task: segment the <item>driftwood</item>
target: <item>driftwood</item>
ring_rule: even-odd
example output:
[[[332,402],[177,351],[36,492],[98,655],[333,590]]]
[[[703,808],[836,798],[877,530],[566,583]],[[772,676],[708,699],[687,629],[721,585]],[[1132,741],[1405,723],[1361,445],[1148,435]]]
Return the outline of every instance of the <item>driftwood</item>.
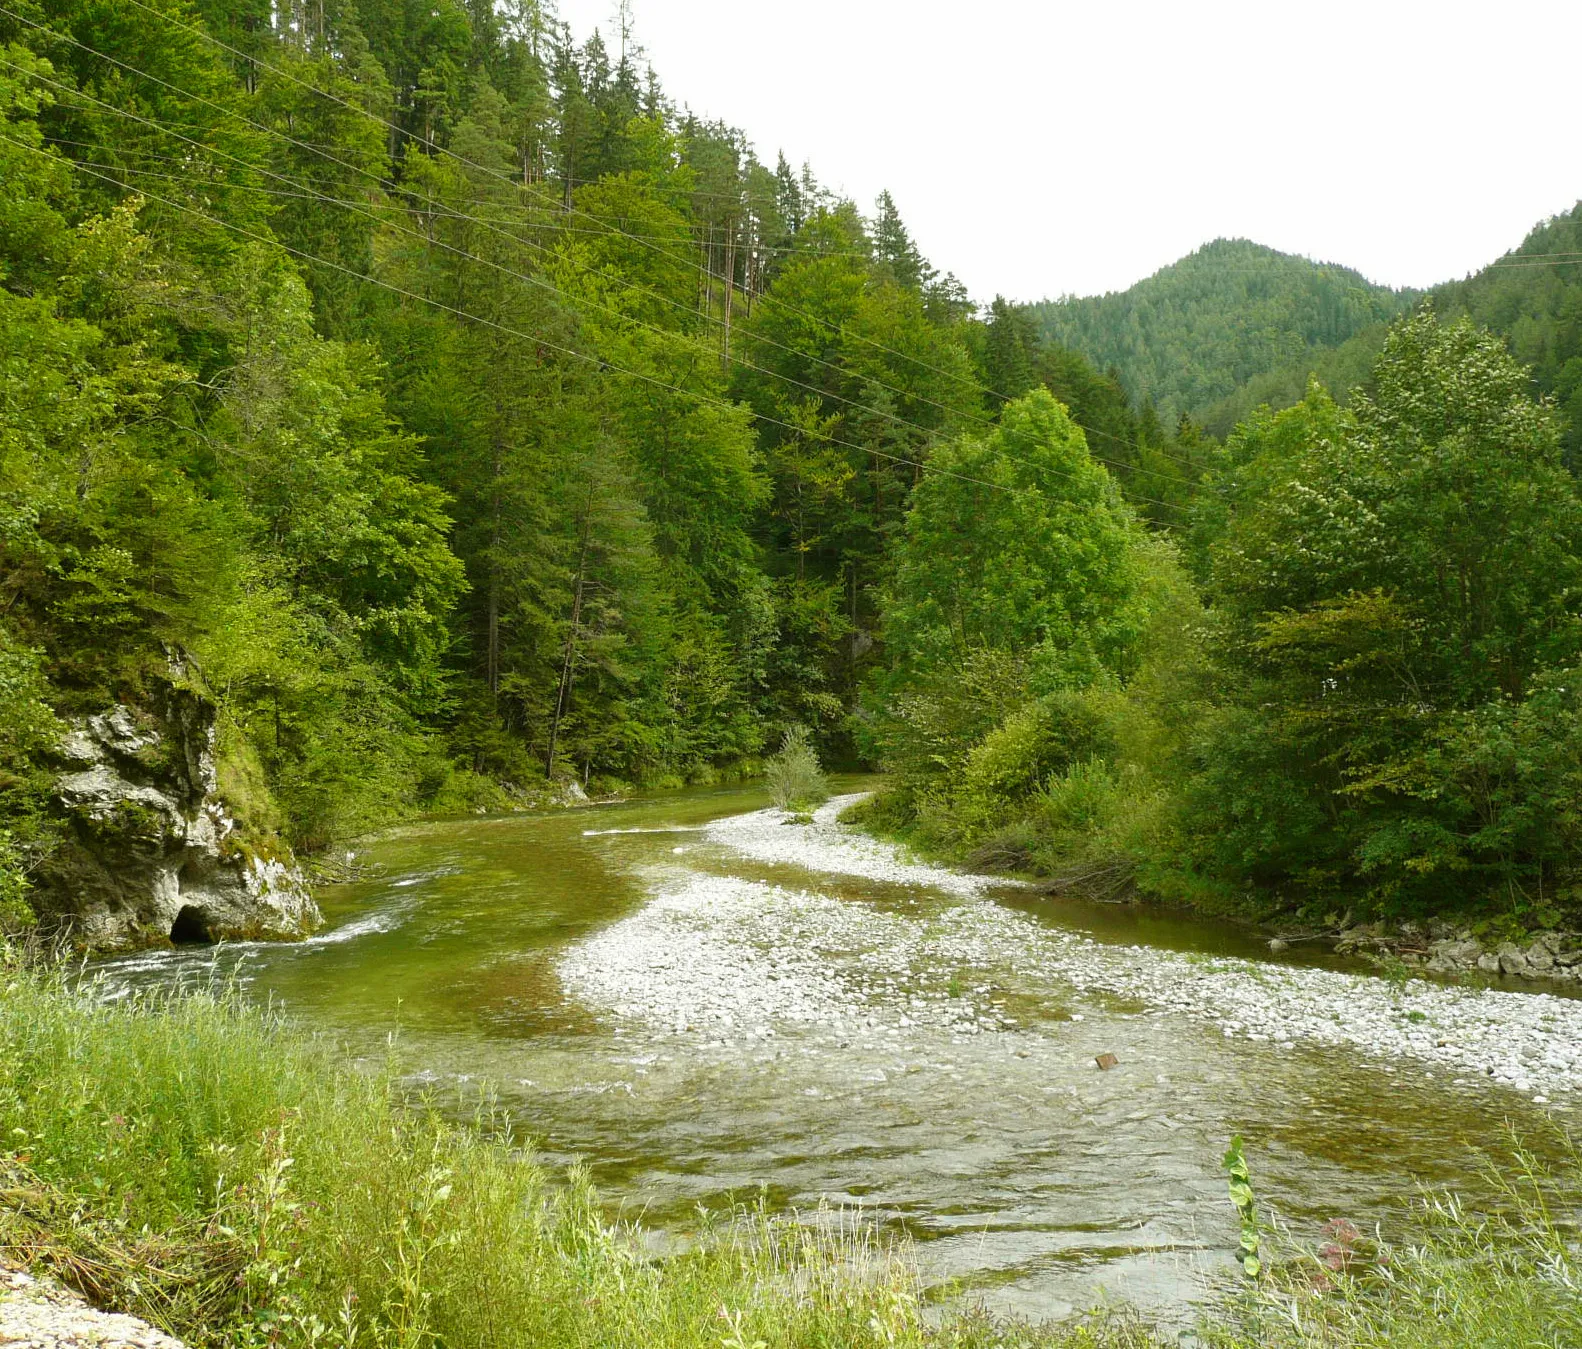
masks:
[[[1136,898],[1135,867],[1124,859],[1110,858],[1072,865],[1035,884],[1034,889],[1045,895],[1071,895],[1098,902],[1118,904],[1131,902]]]
[[[41,1267],[96,1306],[128,1311],[167,1330],[177,1318],[198,1324],[216,1320],[233,1307],[251,1255],[238,1236],[215,1220],[203,1225],[189,1223],[167,1232],[133,1231],[91,1215],[85,1201],[48,1183],[17,1158],[0,1159],[0,1263],[20,1267]]]

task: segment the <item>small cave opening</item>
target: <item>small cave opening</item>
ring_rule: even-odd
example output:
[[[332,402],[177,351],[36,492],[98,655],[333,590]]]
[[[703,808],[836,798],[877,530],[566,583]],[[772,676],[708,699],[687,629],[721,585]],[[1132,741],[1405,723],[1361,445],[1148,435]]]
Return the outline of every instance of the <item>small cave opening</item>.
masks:
[[[170,940],[175,945],[204,945],[213,944],[214,939],[209,929],[207,920],[200,909],[190,904],[181,908],[174,921],[170,933]]]

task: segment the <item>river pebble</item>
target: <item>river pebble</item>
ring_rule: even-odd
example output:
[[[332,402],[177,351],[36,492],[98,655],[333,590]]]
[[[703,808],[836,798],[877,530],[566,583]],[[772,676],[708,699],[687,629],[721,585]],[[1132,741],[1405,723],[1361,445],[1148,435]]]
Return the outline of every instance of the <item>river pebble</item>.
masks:
[[[134,1317],[96,1310],[80,1297],[51,1282],[14,1270],[0,1270],[0,1344],[17,1349],[150,1349],[186,1349],[182,1343]]]
[[[836,822],[855,797],[841,797],[798,826],[780,811],[760,811],[716,821],[703,832],[710,842],[757,861],[930,891],[937,904],[901,912],[768,882],[696,871],[669,874],[646,907],[572,948],[559,965],[566,987],[587,1004],[674,1034],[719,1041],[770,1040],[786,1029],[821,1032],[841,1042],[941,1029],[957,1042],[1024,1032],[1006,994],[1083,998],[1151,1017],[1184,1017],[1233,1039],[1339,1049],[1387,1067],[1398,1059],[1548,1097],[1582,1088],[1582,1002],[1543,994],[1474,989],[1098,942],[1079,932],[1052,928],[986,897],[1004,879],[962,874],[918,863],[895,847]]]

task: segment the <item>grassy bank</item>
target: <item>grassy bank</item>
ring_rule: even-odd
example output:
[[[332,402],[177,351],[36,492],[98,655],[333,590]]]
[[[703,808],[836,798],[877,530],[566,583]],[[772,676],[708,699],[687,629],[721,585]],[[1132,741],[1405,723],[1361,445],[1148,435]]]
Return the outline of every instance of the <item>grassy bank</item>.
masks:
[[[391,1071],[361,1071],[272,1017],[223,997],[100,1004],[47,976],[10,971],[0,998],[0,1185],[4,1188],[0,1235],[8,1258],[48,1268],[104,1305],[137,1313],[199,1345],[563,1346],[857,1349],[862,1346],[1147,1346],[1157,1342],[1145,1327],[1123,1321],[1041,1332],[966,1314],[929,1322],[905,1259],[849,1224],[779,1225],[752,1213],[700,1233],[685,1252],[659,1262],[646,1255],[636,1233],[608,1225],[587,1182],[553,1177],[496,1120],[461,1129],[401,1103]],[[1533,1182],[1499,1224],[1477,1222],[1450,1206],[1424,1212],[1418,1242],[1381,1262],[1366,1242],[1291,1263],[1243,1301],[1224,1301],[1202,1337],[1215,1346],[1582,1344],[1577,1277],[1553,1186]]]

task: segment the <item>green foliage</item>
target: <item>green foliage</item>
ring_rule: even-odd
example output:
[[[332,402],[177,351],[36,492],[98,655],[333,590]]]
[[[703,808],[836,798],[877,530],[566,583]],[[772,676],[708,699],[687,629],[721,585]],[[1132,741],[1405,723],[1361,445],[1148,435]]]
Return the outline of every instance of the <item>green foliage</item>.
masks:
[[[1107,897],[1141,891],[1209,906],[1347,908],[1400,917],[1479,908],[1522,922],[1550,921],[1575,895],[1582,844],[1572,803],[1577,799],[1579,626],[1575,613],[1582,498],[1561,456],[1558,420],[1496,338],[1464,322],[1444,324],[1425,311],[1393,329],[1366,389],[1342,408],[1315,383],[1297,407],[1249,417],[1218,454],[1186,533],[1184,555],[1203,580],[1206,611],[1171,547],[1132,541],[1121,550],[1128,597],[1105,616],[1131,615],[1123,657],[1087,662],[1088,676],[1044,658],[1015,569],[1031,551],[1012,526],[979,556],[973,550],[1009,508],[986,501],[934,517],[933,488],[920,489],[898,550],[892,647],[901,656],[869,725],[897,778],[886,817],[921,845],[983,865],[1038,870],[1060,885]],[[1049,736],[1053,693],[1088,715],[1086,742]],[[1067,578],[1075,570],[1032,555],[1026,575]],[[970,641],[992,654],[952,663]],[[1062,520],[1037,540],[1074,530]]]
[[[342,1062],[330,1047],[231,997],[142,998],[106,1003],[90,988],[69,992],[51,975],[7,969],[0,990],[0,1168],[8,1196],[0,1232],[10,1254],[90,1288],[99,1304],[138,1315],[196,1345],[323,1344],[689,1348],[702,1344],[807,1344],[839,1349],[1158,1349],[1178,1336],[1119,1313],[1047,1328],[1000,1322],[977,1310],[927,1308],[906,1256],[858,1224],[773,1220],[757,1209],[699,1225],[680,1252],[655,1261],[639,1230],[610,1224],[584,1176],[554,1177],[503,1121],[484,1113],[473,1129],[446,1122],[431,1102],[403,1108],[395,1062],[380,1072]],[[1449,1196],[1432,1198],[1411,1215],[1405,1242],[1386,1250],[1339,1220],[1316,1251],[1283,1246],[1248,1290],[1205,1305],[1196,1338],[1216,1349],[1345,1349],[1574,1342],[1582,1328],[1575,1255],[1564,1215],[1575,1210],[1575,1170],[1548,1177],[1519,1154],[1506,1163],[1507,1200],[1475,1215]],[[1238,1139],[1226,1158],[1239,1214],[1259,1232]]]
[[[880,703],[868,732],[886,768],[896,775],[904,789],[918,787],[935,778],[958,776],[975,747],[1006,717],[1022,705],[1030,696],[1026,663],[1016,655],[992,649],[968,651],[958,665],[910,671],[906,688]]]
[[[1406,913],[1457,898],[1521,909],[1566,882],[1576,845],[1565,796],[1576,731],[1571,705],[1580,632],[1573,610],[1580,497],[1560,458],[1555,417],[1528,394],[1525,376],[1496,339],[1464,322],[1444,325],[1425,312],[1394,330],[1375,371],[1373,391],[1342,412],[1315,390],[1299,407],[1255,423],[1231,447],[1238,461],[1225,477],[1223,526],[1210,548],[1211,591],[1222,615],[1222,709],[1205,723],[1189,811],[1206,857],[1264,885],[1293,884],[1314,894],[1361,887],[1380,910]]]
[[[996,428],[983,438],[966,438],[935,452],[932,472],[918,487],[896,550],[884,624],[888,654],[897,672],[888,686],[902,689],[924,673],[960,662],[976,649],[1025,653],[1032,688],[1087,685],[1107,673],[1126,673],[1142,622],[1133,555],[1139,531],[1104,470],[1090,459],[1082,433],[1048,392],[1041,389],[1008,406]]]
[[[999,424],[984,440],[965,439],[953,454],[935,458],[956,476],[927,478],[917,489],[899,541],[884,628],[890,667],[875,678],[865,732],[896,781],[885,810],[925,849],[972,853],[978,865],[1021,867],[1032,864],[1042,823],[1034,819],[1045,786],[1077,762],[1118,752],[1115,700],[1125,682],[1136,676],[1150,627],[1155,585],[1150,546],[1104,469],[1089,457],[1081,434],[1047,390],[1039,390],[1005,406]]]
[[[1053,776],[1097,754],[1113,753],[1112,732],[1104,712],[1092,699],[1062,692],[1046,696],[1012,713],[970,752],[963,773],[963,789],[984,798],[1015,802],[1025,801],[1047,784]]]
[[[785,731],[779,751],[769,759],[766,766],[769,789],[775,805],[781,809],[800,812],[809,810],[829,799],[830,791],[807,729],[799,725],[794,725]]]
[[[1264,1268],[1260,1257],[1261,1227],[1242,1140],[1239,1135],[1232,1138],[1221,1162],[1228,1178],[1229,1197],[1238,1217],[1240,1229],[1240,1238],[1237,1256],[1245,1274],[1252,1279],[1258,1277]]]
[[[738,131],[677,113],[636,54],[572,40],[541,8],[370,2],[296,17],[199,5],[198,18],[246,59],[157,14],[65,0],[43,30],[0,19],[0,374],[0,816],[25,873],[48,847],[49,751],[65,717],[148,700],[177,657],[219,705],[222,789],[253,833],[313,849],[413,810],[515,799],[557,782],[702,782],[744,770],[793,724],[829,762],[865,756],[894,770],[891,810],[926,846],[1182,898],[1232,893],[1320,904],[1343,892],[1401,914],[1453,901],[1536,915],[1575,891],[1576,509],[1570,431],[1491,338],[1423,318],[1380,336],[1408,299],[1345,271],[1222,240],[1122,295],[1024,309],[999,298],[982,317],[922,256],[888,193],[868,217],[803,173],[759,163]],[[1442,306],[1496,323],[1562,404],[1574,401],[1572,281],[1565,269],[1526,266],[1442,290]],[[1308,369],[1371,385],[1342,405],[1314,387],[1287,413],[1251,412],[1219,448],[1183,413],[1226,398],[1298,398]],[[1543,225],[1521,257],[1570,248],[1570,216]]]
[[[552,1177],[503,1121],[485,1115],[474,1129],[446,1123],[436,1108],[402,1109],[396,1064],[372,1073],[343,1063],[325,1046],[230,998],[139,999],[113,1007],[40,977],[9,972],[0,999],[0,1126],[8,1143],[0,1161],[9,1200],[0,1227],[8,1251],[72,1279],[89,1276],[98,1301],[142,1316],[193,1343],[234,1346],[373,1343],[393,1345],[674,1347],[757,1343],[957,1349],[1068,1343],[1066,1333],[1005,1326],[976,1315],[926,1313],[920,1285],[905,1259],[861,1224],[773,1221],[760,1209],[700,1222],[684,1252],[652,1260],[637,1229],[610,1224],[585,1176]],[[1081,1332],[1073,1344],[1102,1343]]]
[[[1553,398],[1563,417],[1561,434],[1566,460],[1574,469],[1582,459],[1582,329],[1577,318],[1582,309],[1582,279],[1568,260],[1582,249],[1582,205],[1540,223],[1517,248],[1465,280],[1442,283],[1427,293],[1438,313],[1451,318],[1465,316],[1505,337],[1515,358],[1530,368],[1537,391]],[[1263,404],[1279,410],[1299,402],[1312,378],[1343,402],[1351,388],[1365,384],[1387,336],[1388,326],[1381,323],[1362,329],[1337,347],[1311,351],[1300,362],[1254,376],[1221,401],[1202,410],[1201,420],[1213,434],[1224,435]]]
[[[1416,301],[1416,293],[1378,287],[1350,269],[1291,256],[1242,240],[1221,239],[1209,244],[1123,292],[1098,297],[1049,301],[1030,307],[1034,321],[1045,338],[1080,352],[1101,369],[1115,368],[1133,399],[1154,404],[1166,422],[1185,412],[1196,415],[1253,378],[1341,344],[1361,330],[1394,319]]]
[[[1573,267],[1555,264],[1582,249],[1582,207],[1581,203],[1533,228],[1519,247],[1465,281],[1446,283],[1431,292],[1436,309],[1448,318],[1465,317],[1504,336],[1515,359],[1529,368],[1535,389],[1551,398],[1562,419],[1560,432],[1564,457],[1574,472],[1582,463],[1582,280]]]
[[[25,858],[10,830],[0,831],[0,940],[10,937],[34,925],[37,919],[29,900]]]
[[[497,16],[469,6],[357,5],[300,18],[200,7],[202,22],[246,60],[158,13],[66,4],[42,28],[0,19],[0,165],[9,189],[0,216],[0,511],[8,642],[39,653],[39,707],[73,715],[145,698],[177,651],[221,706],[223,789],[250,829],[314,849],[430,802],[476,797],[480,775],[520,789],[534,779],[703,780],[756,760],[769,736],[796,721],[838,746],[872,634],[887,531],[900,519],[926,435],[975,410],[966,306],[916,251],[893,200],[881,199],[873,225],[804,176],[768,172],[731,129],[677,116],[633,57],[614,61],[596,36],[581,47],[534,5]],[[53,730],[6,761],[0,816],[33,849],[25,819]],[[766,433],[783,412],[807,435]]]

